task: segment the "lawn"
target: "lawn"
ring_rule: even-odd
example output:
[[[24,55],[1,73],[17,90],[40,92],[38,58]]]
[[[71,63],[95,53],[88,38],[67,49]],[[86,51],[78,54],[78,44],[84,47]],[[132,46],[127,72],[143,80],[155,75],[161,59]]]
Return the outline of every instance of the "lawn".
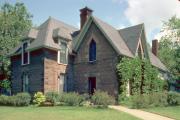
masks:
[[[0,107],[0,120],[139,120],[139,119],[127,114],[123,112],[121,112],[111,109],[100,109],[96,108],[80,107],[65,107],[61,106],[53,107],[36,107],[33,106],[29,107]]]
[[[180,120],[180,106],[176,106],[172,107],[158,107],[145,109],[145,111],[149,111],[150,112],[159,114],[165,116],[176,119],[176,120]]]

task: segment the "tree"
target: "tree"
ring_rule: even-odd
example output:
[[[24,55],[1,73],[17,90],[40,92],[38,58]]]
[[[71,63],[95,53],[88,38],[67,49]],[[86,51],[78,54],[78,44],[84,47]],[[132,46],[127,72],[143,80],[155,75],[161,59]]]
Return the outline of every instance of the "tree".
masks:
[[[18,2],[13,5],[8,3],[4,3],[1,7],[0,5],[0,63],[2,64],[0,67],[0,69],[6,77],[6,79],[2,81],[0,81],[0,88],[9,89],[10,85],[10,68],[10,61],[8,57],[7,56],[10,51],[11,50],[21,41],[25,33],[26,32],[30,29],[32,25],[32,21],[31,20],[32,16],[27,10],[24,4]]]
[[[21,41],[23,37],[25,32],[29,29],[30,29],[32,25],[32,21],[31,20],[32,16],[27,10],[24,4],[18,2],[13,5],[8,3],[4,3],[1,7],[0,10],[0,60],[2,63],[1,69],[8,78],[10,74],[9,68],[10,62],[8,58],[7,59],[7,55],[10,51],[13,48]]]
[[[165,35],[161,37],[159,45],[159,57],[162,62],[166,65],[170,72],[172,76],[172,80],[180,80],[180,19],[175,16],[168,20],[170,21],[164,22],[164,25],[162,29],[163,32],[166,33]]]

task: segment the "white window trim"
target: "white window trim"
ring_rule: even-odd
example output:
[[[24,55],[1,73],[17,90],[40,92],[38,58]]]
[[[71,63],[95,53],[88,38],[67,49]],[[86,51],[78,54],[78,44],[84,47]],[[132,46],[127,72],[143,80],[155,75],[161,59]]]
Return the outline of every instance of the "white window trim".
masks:
[[[58,44],[60,47],[61,43],[62,42],[66,43],[67,47],[66,52],[66,59],[67,63],[65,64],[66,63],[61,63],[60,60],[60,51],[61,49],[58,50],[57,55],[57,63],[60,64],[67,65],[68,63],[68,43],[61,39],[58,40]]]
[[[26,64],[24,64],[24,57],[23,46],[25,42],[26,43],[27,42],[29,47],[30,43],[30,41],[26,41],[24,42],[23,41],[21,48],[22,46],[21,59],[21,65],[26,65],[30,64],[30,53],[31,52],[27,51],[28,56],[28,60]]]

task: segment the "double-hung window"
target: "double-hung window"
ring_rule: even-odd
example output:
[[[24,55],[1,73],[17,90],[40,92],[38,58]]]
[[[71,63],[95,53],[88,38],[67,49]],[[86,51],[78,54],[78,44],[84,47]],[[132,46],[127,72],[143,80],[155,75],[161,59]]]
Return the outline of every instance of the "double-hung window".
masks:
[[[68,62],[68,57],[67,44],[66,42],[60,42],[60,50],[58,52],[58,63],[67,64]]]

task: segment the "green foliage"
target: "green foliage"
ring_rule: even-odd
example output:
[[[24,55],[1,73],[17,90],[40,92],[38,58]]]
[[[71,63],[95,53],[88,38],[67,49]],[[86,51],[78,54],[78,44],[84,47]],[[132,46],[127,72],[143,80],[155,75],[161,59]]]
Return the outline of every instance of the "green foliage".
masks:
[[[45,94],[46,100],[46,102],[49,102],[53,104],[54,105],[56,105],[59,100],[59,96],[60,97],[58,93],[56,92],[48,92]]]
[[[13,96],[9,96],[1,95],[0,98],[0,105],[13,106],[28,106],[29,105],[31,100],[31,96],[27,93],[18,93],[18,94]]]
[[[107,92],[103,92],[103,91],[98,90],[96,91],[95,92],[92,97],[91,100],[93,104],[99,107],[107,107],[107,106],[115,103],[115,101],[113,97],[108,95],[108,93]]]
[[[8,105],[9,96],[4,95],[0,95],[0,105]]]
[[[5,79],[5,80],[0,81],[0,87],[6,89],[10,89],[11,85],[10,87],[11,83],[9,80]]]
[[[162,30],[166,33],[165,35],[161,37],[159,45],[159,48],[158,55],[161,61],[164,63],[171,73],[172,77],[172,80],[179,80],[180,78],[180,65],[179,67],[180,61],[180,41],[178,41],[178,40],[180,37],[180,19],[175,16],[168,20],[170,21],[165,22]],[[176,39],[177,41],[175,42]]]
[[[180,93],[175,92],[171,91],[169,92],[168,93],[168,99],[167,100],[169,105],[180,105]]]
[[[122,58],[122,59],[117,66],[117,70],[118,74],[120,77],[119,81],[120,83],[120,94],[122,95],[126,95],[127,93],[127,86],[129,83],[130,87],[130,95],[142,94],[146,93],[150,93],[154,92],[161,91],[164,89],[165,81],[163,81],[158,77],[158,73],[157,69],[153,67],[149,61],[149,60],[137,58],[132,59],[128,58]]]
[[[81,105],[82,101],[83,103],[84,98],[80,95],[79,94],[74,92],[69,92],[71,93],[62,93],[60,96],[59,102],[60,100],[60,102],[66,104],[64,105],[73,106],[77,106]]]
[[[142,94],[130,96],[128,100],[127,98],[125,102],[127,103],[126,105],[132,108],[137,108],[137,109],[142,108],[155,107],[159,107],[166,106],[168,105],[167,98],[167,93],[165,92],[153,92],[155,93],[147,94]]]
[[[12,4],[6,2],[5,4],[0,5],[0,43],[0,62],[2,62],[2,67],[0,68],[7,77],[10,75],[9,64],[10,66],[10,61],[6,56],[10,51],[10,50],[16,46],[17,46],[24,36],[26,31],[30,29],[32,25],[32,20],[31,22],[32,16],[27,10],[24,4],[19,2]]]
[[[34,98],[33,103],[34,103],[39,106],[43,104],[46,100],[46,98],[43,94],[42,92],[38,92],[34,94]]]

